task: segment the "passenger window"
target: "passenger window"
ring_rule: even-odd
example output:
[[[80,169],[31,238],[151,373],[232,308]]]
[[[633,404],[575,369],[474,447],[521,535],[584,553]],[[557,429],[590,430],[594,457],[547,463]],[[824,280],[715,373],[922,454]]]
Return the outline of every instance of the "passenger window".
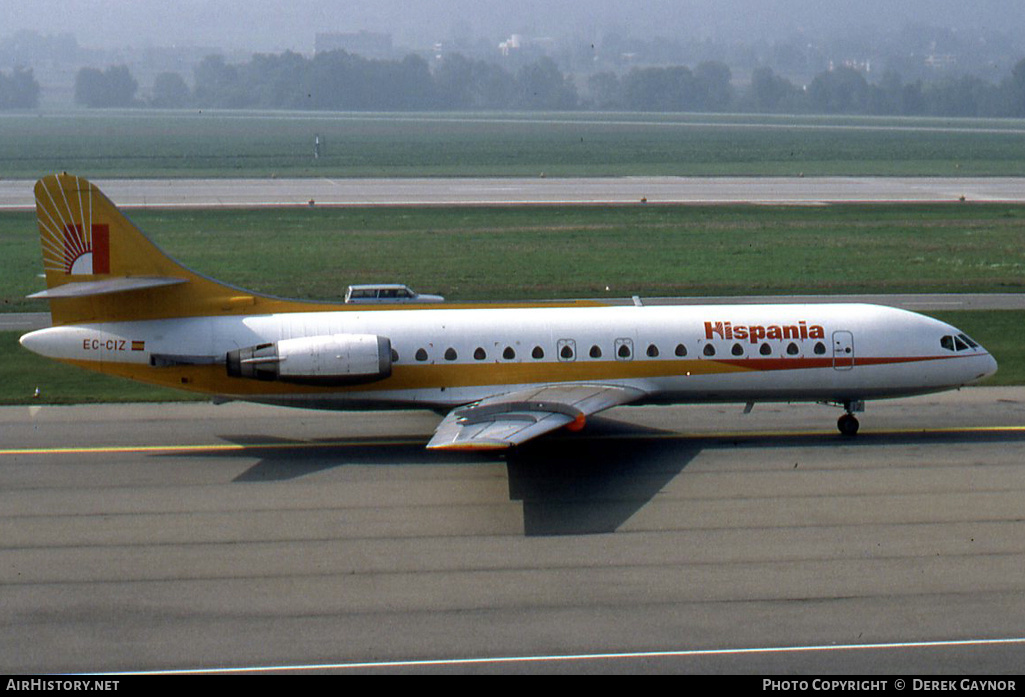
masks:
[[[575,360],[575,341],[570,339],[558,339],[557,346],[559,360],[564,361],[571,361]]]
[[[687,354],[687,350],[684,344],[681,343],[676,346],[675,351],[675,355],[678,357],[685,357]]]
[[[741,343],[734,343],[731,350],[733,356],[742,356],[744,352]]]
[[[817,355],[822,355],[826,353],[826,348],[823,342],[817,342],[814,346],[814,353]]]
[[[424,348],[419,348],[415,354],[415,360],[422,362],[428,360],[428,354]]]
[[[503,358],[506,360],[511,360],[515,359],[515,352],[513,348],[507,346],[503,352]]]
[[[787,354],[792,356],[799,354],[799,348],[797,344],[791,341],[787,348]]]
[[[539,360],[544,358],[544,350],[539,346],[535,346],[532,352],[532,356],[535,360]]]
[[[486,359],[487,355],[484,349],[480,347],[477,347],[474,352],[473,356],[475,360],[481,361]]]
[[[714,356],[716,352],[715,347],[711,344],[706,344],[703,349],[703,354],[706,356]]]
[[[771,355],[771,346],[767,343],[763,343],[760,347],[759,351],[761,355],[766,356]]]
[[[444,354],[444,358],[449,361],[455,361],[457,358],[457,353],[455,349],[450,347],[451,348],[447,348]]]
[[[602,357],[602,352],[599,346],[594,345],[590,348],[589,355],[592,359],[597,359]]]
[[[651,358],[659,357],[659,350],[656,345],[652,344],[647,347],[646,355]]]

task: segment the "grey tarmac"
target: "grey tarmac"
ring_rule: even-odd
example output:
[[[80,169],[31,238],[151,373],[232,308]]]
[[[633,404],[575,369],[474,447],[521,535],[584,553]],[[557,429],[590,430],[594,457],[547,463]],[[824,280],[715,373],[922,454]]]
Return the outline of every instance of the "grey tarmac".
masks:
[[[833,425],[839,410],[817,405],[764,404],[745,415],[741,405],[621,408],[593,418],[579,434],[559,433],[503,455],[428,453],[423,447],[440,417],[428,412],[326,413],[239,404],[100,405],[0,407],[0,624],[0,671],[9,673],[225,669],[502,672],[1000,673],[1019,672],[1025,644],[1025,388],[976,388],[938,395],[869,403],[857,438],[838,437]]]
[[[94,181],[120,208],[207,208],[303,206],[490,205],[565,204],[592,205],[623,204],[714,204],[741,203],[818,205],[831,203],[986,202],[1025,203],[1025,179],[1013,177],[692,177],[520,178],[254,179],[99,179]],[[0,180],[0,210],[28,210],[34,208],[32,180]]]

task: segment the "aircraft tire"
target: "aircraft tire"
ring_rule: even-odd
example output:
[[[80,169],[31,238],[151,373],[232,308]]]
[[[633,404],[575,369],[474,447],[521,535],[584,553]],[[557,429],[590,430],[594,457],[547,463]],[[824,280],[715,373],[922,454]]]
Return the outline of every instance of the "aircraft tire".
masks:
[[[837,424],[838,429],[843,436],[853,436],[857,434],[860,425],[858,419],[851,414],[847,413],[839,418]]]

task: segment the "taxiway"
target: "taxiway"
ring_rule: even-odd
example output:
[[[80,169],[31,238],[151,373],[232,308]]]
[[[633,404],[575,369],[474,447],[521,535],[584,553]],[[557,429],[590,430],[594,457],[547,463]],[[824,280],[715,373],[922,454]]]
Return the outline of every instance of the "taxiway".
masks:
[[[844,439],[833,432],[837,410],[807,405],[710,406],[615,409],[578,434],[556,434],[503,456],[428,453],[423,447],[439,418],[427,412],[321,413],[237,404],[103,405],[0,408],[0,623],[0,671],[12,673],[222,669],[444,671],[864,673],[1019,672],[1025,648],[1025,467],[1025,389],[1021,388],[975,388],[941,395],[869,403],[858,438]]]
[[[835,302],[880,304],[914,311],[927,312],[955,310],[1025,310],[1025,293],[982,293],[976,294],[936,293],[931,294],[871,294],[849,295],[803,295],[720,296],[668,297],[644,297],[639,299],[644,305],[658,305],[784,303],[831,303]],[[21,331],[26,332],[51,326],[50,314],[46,312],[29,312],[25,313],[0,313],[0,331]],[[612,305],[628,305],[635,301],[630,298],[604,298],[595,300]]]
[[[93,182],[121,207],[199,208],[222,207],[345,206],[503,205],[556,204],[587,205],[630,204],[720,204],[737,203],[811,205],[832,203],[935,202],[1025,202],[1025,190],[1021,178],[1009,177],[673,177],[535,178],[257,179],[100,179]],[[24,180],[0,180],[0,210],[28,210],[34,208],[33,182]]]

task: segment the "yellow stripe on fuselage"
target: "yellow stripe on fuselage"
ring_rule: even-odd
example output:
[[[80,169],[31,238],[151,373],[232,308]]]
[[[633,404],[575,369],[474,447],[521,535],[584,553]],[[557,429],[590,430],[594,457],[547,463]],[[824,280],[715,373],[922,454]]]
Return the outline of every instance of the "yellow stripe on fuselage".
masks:
[[[245,395],[311,394],[472,387],[480,386],[591,381],[602,381],[748,372],[757,368],[711,360],[678,359],[672,360],[597,361],[513,363],[394,365],[391,377],[372,383],[348,386],[314,386],[228,377],[224,365],[203,365],[154,368],[147,365],[79,360],[64,360],[69,364],[103,373],[168,387],[221,395]]]

